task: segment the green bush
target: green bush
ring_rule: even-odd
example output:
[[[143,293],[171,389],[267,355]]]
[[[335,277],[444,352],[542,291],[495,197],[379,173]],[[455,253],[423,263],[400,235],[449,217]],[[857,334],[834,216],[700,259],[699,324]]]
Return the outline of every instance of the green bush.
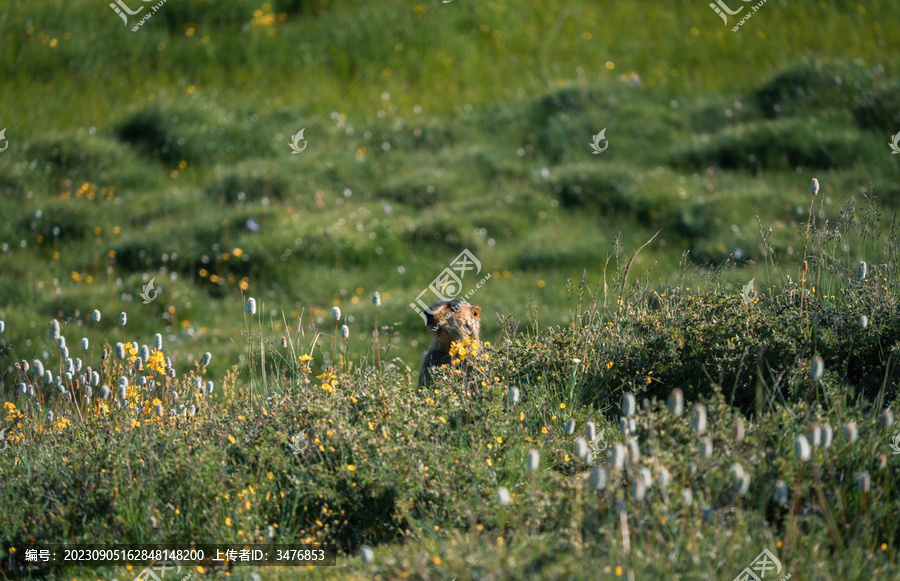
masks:
[[[783,120],[758,122],[727,128],[711,135],[704,135],[691,138],[671,148],[669,155],[669,163],[673,168],[703,169],[711,165],[724,169],[752,171],[765,170],[790,170],[799,167],[822,168],[848,168],[860,163],[865,163],[879,155],[880,147],[872,141],[871,136],[857,130],[826,124],[820,124],[811,120],[785,119]]]

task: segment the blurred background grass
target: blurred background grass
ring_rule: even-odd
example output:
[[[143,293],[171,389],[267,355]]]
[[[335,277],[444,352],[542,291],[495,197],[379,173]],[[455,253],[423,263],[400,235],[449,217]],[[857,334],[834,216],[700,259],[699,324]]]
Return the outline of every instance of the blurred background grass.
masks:
[[[635,261],[634,272],[662,281],[674,278],[684,250],[701,281],[707,268],[737,258],[723,288],[736,293],[748,279],[784,278],[782,271],[757,272],[751,262],[763,256],[758,224],[773,229],[771,244],[787,264],[800,250],[799,226],[807,217],[811,176],[822,182],[820,221],[836,217],[843,200],[873,182],[888,213],[898,206],[900,157],[890,155],[889,136],[900,130],[900,86],[896,80],[900,12],[892,2],[768,2],[735,33],[703,2],[627,2],[599,6],[592,2],[390,3],[286,0],[268,3],[233,0],[167,2],[136,32],[104,4],[42,0],[0,8],[0,123],[11,146],[0,158],[0,317],[8,324],[0,345],[3,370],[50,347],[43,325],[53,317],[68,322],[63,332],[76,340],[94,307],[104,313],[96,340],[146,342],[163,327],[174,364],[188,367],[201,352],[212,351],[217,374],[239,361],[244,297],[258,297],[271,339],[290,333],[334,333],[329,309],[339,304],[351,328],[351,357],[372,357],[373,291],[381,292],[382,343],[415,369],[429,336],[409,304],[464,248],[473,252],[492,277],[472,298],[485,308],[484,338],[495,337],[494,312],[526,319],[532,301],[542,325],[571,323],[565,280],[570,278],[600,285],[618,231],[627,254],[661,231]],[[605,127],[609,149],[591,156],[590,138]],[[309,148],[291,156],[288,141],[303,127]],[[160,294],[145,306],[138,295],[152,278]],[[848,266],[875,250],[846,246]],[[115,328],[120,310],[130,314],[126,333]],[[485,272],[464,285],[468,292]]]

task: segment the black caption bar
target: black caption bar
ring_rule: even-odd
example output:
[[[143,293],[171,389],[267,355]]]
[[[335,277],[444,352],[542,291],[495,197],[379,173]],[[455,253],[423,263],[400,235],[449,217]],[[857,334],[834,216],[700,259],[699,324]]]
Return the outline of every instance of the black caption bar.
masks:
[[[205,566],[334,566],[336,559],[336,550],[332,545],[316,544],[151,544],[127,545],[95,545],[91,544],[61,545],[52,544],[9,548],[10,557],[14,564],[23,568],[38,566],[106,566],[149,565],[135,580],[153,581],[164,578],[159,573],[171,571],[178,575],[182,567]]]

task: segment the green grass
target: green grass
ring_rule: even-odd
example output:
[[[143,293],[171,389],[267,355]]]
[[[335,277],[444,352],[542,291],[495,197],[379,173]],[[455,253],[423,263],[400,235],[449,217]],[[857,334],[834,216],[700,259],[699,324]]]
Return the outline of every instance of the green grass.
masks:
[[[32,385],[37,396],[13,395],[4,407],[14,461],[3,466],[0,494],[7,509],[0,518],[6,548],[53,542],[136,543],[193,541],[199,543],[262,542],[270,525],[281,542],[328,543],[338,551],[338,568],[309,571],[311,578],[386,578],[475,575],[596,578],[595,562],[605,563],[602,576],[659,576],[664,570],[688,578],[735,575],[765,548],[777,554],[789,573],[823,579],[896,575],[898,491],[889,441],[895,427],[885,423],[880,411],[896,399],[897,278],[887,261],[899,247],[894,236],[861,280],[829,248],[832,229],[810,227],[808,278],[764,289],[751,304],[721,287],[722,268],[706,279],[711,292],[674,285],[653,291],[643,275],[628,272],[629,255],[610,256],[612,275],[605,289],[573,282],[568,290],[574,326],[544,328],[508,320],[500,324],[500,340],[478,349],[467,377],[446,368],[428,390],[412,396],[415,372],[397,361],[354,363],[343,339],[334,346],[335,370],[317,377],[312,368],[331,355],[327,344],[317,353],[311,337],[297,337],[280,346],[259,315],[246,317],[234,345],[249,357],[249,381],[241,379],[236,365],[207,396],[196,387],[212,375],[202,364],[168,380],[155,369],[130,370],[127,359],[83,355],[109,385],[128,377],[126,408],[95,399],[76,408],[31,373],[16,372],[14,381]],[[573,441],[589,420],[610,447],[633,440],[640,450],[618,471],[604,453],[588,462],[606,468],[606,486],[589,490],[592,474],[573,454]],[[814,449],[810,461],[795,459],[794,438],[828,424],[834,441]],[[624,392],[634,393],[640,403],[633,432],[622,434],[616,420]],[[685,414],[676,417],[663,402],[676,385],[685,395]],[[866,227],[861,218],[877,211],[872,205],[859,213],[845,212],[842,227]],[[731,473],[736,462],[751,477],[746,493],[739,495]],[[691,419],[697,403],[705,403],[709,424],[700,434]],[[163,401],[193,414],[160,417],[154,408]],[[375,545],[376,560],[369,565],[354,556],[362,545]],[[814,355],[823,357],[825,372],[820,382],[808,374]],[[645,496],[634,489],[645,468],[655,482]],[[540,468],[531,473],[524,464],[529,448],[540,451]],[[509,506],[499,506],[494,496],[501,485],[513,493]],[[303,430],[307,446],[295,455],[288,443]],[[779,480],[789,489],[790,502],[774,500]],[[863,492],[856,483],[862,470],[869,473],[872,487]],[[852,442],[843,432],[852,421],[860,437]],[[65,575],[115,575],[97,568]],[[715,449],[709,457],[700,452],[705,437]],[[262,578],[297,575],[265,569]],[[66,384],[82,403],[83,386]],[[520,402],[509,401],[510,387],[519,388]],[[576,421],[574,436],[563,429],[569,419]],[[47,368],[56,370],[57,355],[47,358]]]
[[[605,578],[633,569],[637,578],[659,577],[669,566],[685,578],[732,578],[764,548],[778,549],[796,578],[870,578],[892,570],[897,543],[895,465],[876,417],[896,396],[896,232],[892,216],[900,204],[899,161],[886,144],[900,127],[897,67],[899,12],[885,0],[861,4],[768,2],[735,34],[705,3],[640,1],[603,6],[588,2],[396,3],[325,0],[172,0],[135,33],[105,4],[40,0],[0,8],[0,126],[10,143],[0,158],[0,396],[26,415],[0,425],[15,432],[14,465],[2,464],[2,549],[28,540],[238,539],[277,522],[281,538],[325,540],[340,548],[340,576],[465,578],[475,562],[480,577],[596,578],[598,560]],[[217,385],[192,422],[154,422],[137,430],[119,410],[91,420],[47,392],[40,413],[18,394],[19,362],[41,358],[57,376],[61,362],[46,330],[52,318],[61,321],[72,355],[104,373],[114,391],[123,366],[114,356],[101,364],[100,351],[124,340],[150,344],[158,332],[178,374],[168,384],[190,399],[194,376]],[[653,490],[643,504],[630,499],[630,480],[595,497],[577,490],[564,419],[589,420],[618,437],[618,405],[624,390],[662,402],[674,386],[709,406],[717,454],[688,475],[686,458],[698,456],[686,424],[655,407],[638,415],[642,453],[673,473],[671,499]],[[409,305],[464,248],[477,256],[484,270],[464,280],[463,293],[489,272],[492,277],[470,299],[483,307],[487,360],[468,394],[450,377],[430,403],[409,398],[429,334]],[[860,442],[819,451],[807,466],[791,461],[791,439],[814,421],[860,425]],[[750,493],[730,503],[722,497],[732,460],[753,468]],[[303,428],[329,442],[300,458],[285,452],[288,437]],[[616,492],[626,492],[633,553],[624,556]],[[779,477],[790,483],[797,506],[773,507],[770,490]],[[873,494],[862,504],[852,475],[865,468],[873,475]],[[826,379],[815,386],[804,376],[815,353],[825,360]],[[529,447],[541,449],[542,466],[533,483],[522,462]],[[348,342],[336,336],[330,308],[339,305],[351,332]],[[524,393],[521,422],[504,402],[511,385]],[[748,421],[748,437],[738,445],[727,437],[738,414]],[[747,308],[738,293],[753,278],[761,301]],[[591,136],[605,127],[609,149],[591,156]],[[287,143],[303,127],[309,148],[292,156]],[[361,543],[375,546],[376,562],[366,566],[355,556]],[[47,407],[72,423],[62,430],[47,427]],[[334,394],[320,389],[329,366],[339,370]],[[234,499],[252,484],[251,508],[238,513]],[[516,494],[504,510],[493,501],[498,485]],[[138,294],[152,278],[160,295],[145,305]],[[692,486],[696,502],[682,509],[677,491]],[[251,325],[243,306],[252,295],[260,307]],[[869,262],[869,280],[854,279],[859,260]],[[811,205],[808,183],[815,175],[823,187]],[[636,88],[618,80],[630,72],[642,77]],[[715,508],[712,523],[701,518],[704,502]],[[383,299],[376,318],[370,299],[377,290]],[[89,337],[94,352],[81,354],[80,338]],[[207,350],[212,364],[196,367]]]

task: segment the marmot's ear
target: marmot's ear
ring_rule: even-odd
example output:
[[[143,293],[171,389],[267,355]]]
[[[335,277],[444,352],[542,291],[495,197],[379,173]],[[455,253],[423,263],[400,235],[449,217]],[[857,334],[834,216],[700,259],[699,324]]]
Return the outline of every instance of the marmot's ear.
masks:
[[[476,306],[472,308],[472,312],[475,319],[479,318],[481,310],[481,306]]]

